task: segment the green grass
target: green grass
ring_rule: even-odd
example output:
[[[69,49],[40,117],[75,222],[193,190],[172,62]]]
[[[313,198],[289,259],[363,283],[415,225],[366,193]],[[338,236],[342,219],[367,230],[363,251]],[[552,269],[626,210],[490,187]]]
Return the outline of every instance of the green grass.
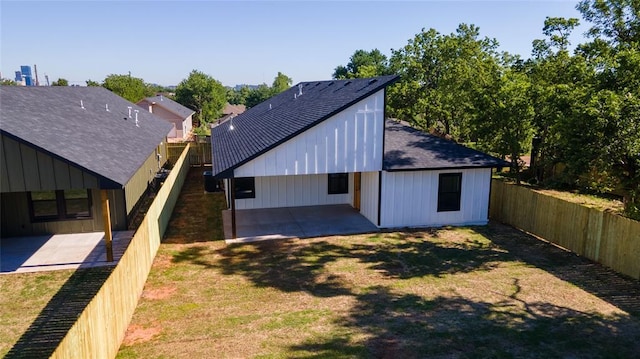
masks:
[[[252,244],[226,246],[221,242],[202,242],[195,244],[162,244],[119,358],[177,358],[218,357],[273,358],[453,357],[458,358],[487,357],[507,358],[570,357],[630,357],[640,351],[640,312],[640,284],[616,275],[602,268],[505,226],[482,227],[294,240],[269,241]],[[156,334],[136,337],[133,333],[145,331]]]
[[[61,271],[26,273],[0,275],[0,357],[4,357],[21,336],[25,332],[51,299],[71,276],[75,270],[59,270]]]

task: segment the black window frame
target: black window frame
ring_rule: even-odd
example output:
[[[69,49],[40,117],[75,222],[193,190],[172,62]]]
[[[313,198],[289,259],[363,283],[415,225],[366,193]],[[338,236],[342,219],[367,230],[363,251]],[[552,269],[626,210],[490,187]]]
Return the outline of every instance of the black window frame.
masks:
[[[337,194],[349,194],[349,178],[348,173],[329,173],[328,176],[328,195]]]
[[[439,173],[438,192],[437,212],[449,212],[460,211],[461,205],[462,173]],[[457,179],[457,184],[447,183],[445,182],[453,179]]]
[[[35,223],[42,222],[64,221],[75,220],[88,220],[93,219],[92,200],[91,192],[89,189],[85,189],[87,195],[86,199],[87,201],[87,212],[68,213],[67,202],[70,198],[65,198],[65,190],[37,191],[38,192],[51,192],[55,193],[55,197],[56,215],[37,216],[34,203],[39,201],[33,199],[32,192],[28,192],[27,198],[31,221]]]
[[[256,195],[255,186],[255,177],[241,177],[237,178],[234,178],[234,193],[235,199],[254,199]]]

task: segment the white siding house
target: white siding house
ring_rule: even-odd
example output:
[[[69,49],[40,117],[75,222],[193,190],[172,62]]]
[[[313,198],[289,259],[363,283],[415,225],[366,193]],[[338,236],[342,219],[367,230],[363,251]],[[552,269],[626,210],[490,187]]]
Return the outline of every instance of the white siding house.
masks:
[[[488,219],[489,189],[491,177],[491,168],[480,168],[478,169],[446,170],[442,171],[434,170],[395,172],[382,172],[382,191],[381,220],[380,227],[416,227],[454,225],[485,225]],[[438,211],[438,200],[439,178],[440,173],[460,173],[462,177],[460,203],[460,210],[454,211]]]
[[[505,165],[503,161],[444,139],[438,138],[385,119],[385,87],[397,80],[396,75],[375,78],[302,83],[258,105],[233,119],[212,129],[213,172],[216,177],[225,180],[225,189],[231,211],[247,209],[349,204],[378,228],[485,224],[487,220],[491,168]]]

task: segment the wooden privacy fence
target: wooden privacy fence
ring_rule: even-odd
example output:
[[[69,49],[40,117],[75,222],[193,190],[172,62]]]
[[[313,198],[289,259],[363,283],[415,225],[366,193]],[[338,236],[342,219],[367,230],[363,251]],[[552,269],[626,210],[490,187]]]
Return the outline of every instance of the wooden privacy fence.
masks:
[[[490,218],[509,224],[526,231],[611,268],[618,272],[640,280],[640,222],[536,192],[530,189],[493,179],[490,202]]]
[[[182,153],[183,150],[189,143],[191,147],[188,160],[189,164],[193,166],[200,166],[212,163],[211,143],[209,138],[207,138],[201,142],[179,143],[167,143],[167,155],[169,163],[175,164]]]
[[[189,169],[188,155],[191,147],[187,145],[175,163],[174,167],[156,196],[143,221],[133,237],[127,249],[109,277],[81,314],[53,353],[51,358],[114,358],[117,353],[138,302],[162,237],[165,231],[177,199]]]

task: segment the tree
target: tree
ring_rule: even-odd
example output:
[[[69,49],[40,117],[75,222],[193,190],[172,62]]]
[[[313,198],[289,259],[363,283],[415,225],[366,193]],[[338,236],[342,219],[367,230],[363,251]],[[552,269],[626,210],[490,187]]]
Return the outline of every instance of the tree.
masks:
[[[87,87],[97,87],[101,86],[100,83],[97,82],[89,79],[85,81]]]
[[[17,86],[17,83],[14,81],[10,79],[1,79],[0,82],[0,86]]]
[[[387,57],[377,49],[366,51],[361,49],[354,52],[346,66],[340,65],[334,69],[333,78],[338,79],[373,77],[388,74],[389,72],[389,65]]]
[[[52,86],[68,86],[68,80],[67,80],[63,78],[59,78],[58,80],[53,82],[51,85]]]
[[[594,40],[579,49],[597,70],[590,91],[581,103],[578,113],[582,130],[587,124],[593,131],[572,131],[570,124],[565,127],[567,133],[571,133],[581,139],[583,145],[588,143],[591,150],[587,157],[588,162],[585,166],[590,184],[597,188],[615,186],[623,191],[624,196],[625,210],[631,217],[640,219],[640,70],[640,2],[636,0],[582,0],[577,7],[585,19],[593,24],[588,33]],[[579,120],[574,118],[574,127]]]
[[[248,86],[242,86],[237,90],[230,87],[227,91],[227,101],[231,104],[235,105],[240,104],[246,104],[246,101],[251,91]]]
[[[141,78],[133,77],[129,75],[110,74],[104,80],[102,86],[131,102],[137,102],[146,97],[153,95],[153,92]]]
[[[176,89],[175,100],[183,105],[197,112],[193,121],[197,124],[206,124],[220,117],[223,108],[226,102],[226,92],[221,83],[212,77],[197,70],[192,70],[187,79],[182,80]]]
[[[266,100],[272,96],[273,92],[271,88],[265,84],[261,84],[256,88],[251,90],[246,99],[245,105],[249,108],[254,106]]]
[[[284,74],[280,72],[279,71],[273,82],[272,87],[272,91],[274,95],[284,91],[288,89],[291,85],[292,83],[292,79]]]
[[[462,141],[466,141],[474,137],[471,121],[476,114],[475,103],[478,94],[483,93],[485,88],[491,87],[498,77],[500,70],[498,55],[495,50],[497,46],[497,40],[487,38],[479,39],[479,28],[472,25],[461,24],[455,34],[443,35],[433,29],[423,30],[412,39],[401,49],[393,50],[390,65],[391,71],[400,75],[400,81],[389,89],[389,100],[390,114],[411,123],[416,127],[426,130],[434,130],[448,134]]]
[[[591,37],[602,40],[613,46],[626,46],[634,43],[637,45],[640,38],[640,1],[634,0],[582,0],[577,6],[583,17],[587,21],[593,24],[588,33]]]
[[[510,70],[506,70],[497,83],[495,87],[485,93],[477,108],[479,116],[475,118],[475,124],[478,134],[479,147],[507,158],[511,161],[511,171],[515,173],[517,182],[520,183],[520,173],[524,164],[520,156],[528,150],[534,131],[533,123],[534,111],[529,95],[531,84],[525,74]]]

